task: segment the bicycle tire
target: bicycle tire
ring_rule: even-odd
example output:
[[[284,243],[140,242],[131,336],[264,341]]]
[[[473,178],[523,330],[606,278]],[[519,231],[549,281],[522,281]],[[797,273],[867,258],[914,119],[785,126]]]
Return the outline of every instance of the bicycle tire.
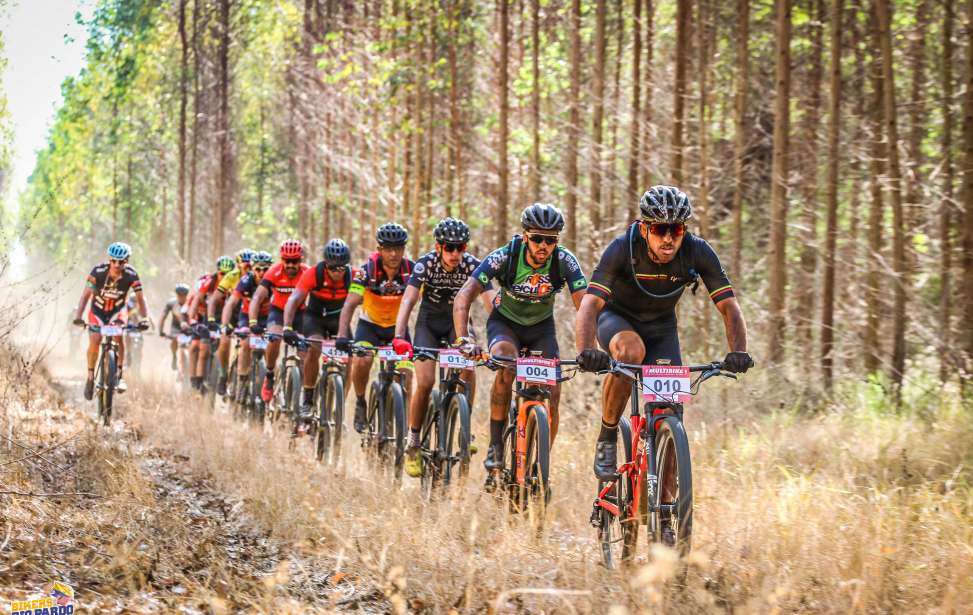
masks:
[[[263,426],[266,416],[266,404],[260,396],[260,390],[266,375],[266,363],[262,354],[254,360],[254,364],[251,370],[252,377],[249,394],[253,408],[255,421],[259,426]]]
[[[693,503],[691,461],[688,439],[682,422],[675,417],[667,416],[661,423],[656,435],[656,453],[658,477],[658,486],[655,496],[655,505],[675,504],[674,513],[668,517],[661,512],[656,512],[652,530],[654,540],[676,549],[681,555],[685,555],[691,550]],[[670,471],[674,473],[676,484],[675,494],[665,493]]]
[[[219,377],[219,371],[218,362],[215,356],[215,349],[211,346],[207,359],[206,382],[207,390],[206,395],[208,404],[211,409],[215,408],[217,393],[217,388]]]
[[[334,465],[339,460],[342,427],[344,394],[343,381],[339,374],[329,374],[325,379],[321,379],[323,389],[319,398],[319,415],[316,433],[316,456],[318,461]]]
[[[235,357],[231,357],[229,374],[227,380],[227,388],[224,400],[232,406],[233,414],[234,418],[240,418],[241,410],[237,403],[238,379],[238,371]]]
[[[463,393],[454,393],[450,398],[448,407],[442,421],[444,426],[442,450],[443,454],[443,469],[442,474],[444,487],[469,475],[471,455],[470,451],[471,433],[471,412],[467,398]]]
[[[300,368],[293,364],[286,368],[287,383],[285,388],[287,403],[287,409],[296,428],[301,401],[301,396],[303,388],[303,382]]]
[[[523,484],[518,484],[517,495],[517,507],[520,512],[528,512],[536,524],[542,525],[546,510],[546,505],[549,498],[550,458],[550,429],[546,407],[541,404],[533,403],[528,406],[525,428],[527,447],[525,452]]]
[[[381,451],[381,427],[384,422],[384,410],[380,401],[380,387],[378,382],[372,382],[369,388],[368,400],[366,410],[366,422],[365,429],[363,433],[363,445],[377,456]]]
[[[420,446],[422,451],[430,451],[434,453],[423,460],[420,478],[420,490],[423,498],[428,501],[432,498],[441,477],[442,471],[440,464],[440,454],[442,450],[442,427],[440,407],[441,395],[439,390],[433,389],[431,393],[429,402],[420,431]],[[421,451],[422,456],[427,454]]]
[[[386,419],[391,430],[390,434],[392,438],[388,452],[390,456],[393,477],[397,480],[401,479],[404,467],[405,436],[406,426],[404,392],[399,382],[392,382],[388,387],[386,404],[387,408]]]
[[[617,516],[604,509],[600,511],[600,525],[598,529],[598,537],[601,548],[603,565],[609,569],[616,569],[630,562],[634,556],[637,546],[639,523],[639,516],[632,516],[633,491],[631,474],[626,473],[619,477],[604,497],[617,506],[621,514]],[[632,461],[631,426],[629,419],[623,416],[620,420],[618,436],[622,440],[625,463]],[[606,483],[599,481],[599,493],[604,487]]]
[[[109,349],[104,358],[105,366],[103,373],[103,384],[99,397],[101,401],[100,408],[100,416],[103,426],[109,426],[112,418],[114,393],[117,382],[116,378],[117,370],[117,357],[114,350]]]

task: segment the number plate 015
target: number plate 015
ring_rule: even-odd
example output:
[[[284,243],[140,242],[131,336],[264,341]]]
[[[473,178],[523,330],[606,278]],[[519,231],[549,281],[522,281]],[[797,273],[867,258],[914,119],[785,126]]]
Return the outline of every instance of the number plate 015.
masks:
[[[644,367],[642,371],[643,397],[644,401],[665,401],[681,403],[687,403],[691,400],[689,366],[682,366],[653,365]]]
[[[458,350],[448,350],[444,349],[439,351],[439,366],[445,368],[456,368],[461,369],[472,368],[475,366],[475,362],[461,354]]]
[[[550,385],[556,384],[558,376],[558,361],[555,359],[548,359],[533,357],[517,358],[517,381],[521,382]]]

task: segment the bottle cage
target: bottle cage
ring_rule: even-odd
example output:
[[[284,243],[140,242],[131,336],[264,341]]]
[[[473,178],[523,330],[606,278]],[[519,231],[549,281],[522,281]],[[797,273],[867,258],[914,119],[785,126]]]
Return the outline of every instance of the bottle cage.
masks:
[[[688,271],[688,275],[685,279],[676,277],[672,278],[673,282],[682,282],[680,286],[668,293],[662,294],[656,294],[649,291],[644,288],[638,278],[636,270],[636,259],[634,253],[635,233],[639,223],[635,221],[629,228],[628,236],[630,264],[632,276],[636,286],[644,295],[654,299],[667,299],[678,295],[688,286],[692,286],[691,291],[695,296],[699,283],[699,277],[695,270],[691,268]]]

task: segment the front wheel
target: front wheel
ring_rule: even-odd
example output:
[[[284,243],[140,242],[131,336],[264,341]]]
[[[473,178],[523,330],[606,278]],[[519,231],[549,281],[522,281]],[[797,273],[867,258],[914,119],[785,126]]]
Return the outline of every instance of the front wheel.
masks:
[[[117,357],[114,350],[110,349],[104,353],[99,393],[99,416],[102,421],[103,425],[107,427],[111,421],[113,409],[113,402],[115,387],[117,383]]]
[[[380,454],[386,465],[392,467],[393,477],[397,480],[401,478],[404,462],[405,434],[405,407],[403,390],[400,384],[396,382],[392,382],[387,389],[384,407],[384,415],[380,424]]]
[[[319,410],[318,415],[318,424],[316,432],[316,457],[318,461],[332,464],[337,464],[340,455],[343,415],[344,395],[343,380],[340,374],[332,373],[326,377],[322,393],[318,397]]]
[[[691,548],[693,505],[692,478],[689,443],[683,424],[675,417],[669,416],[662,421],[656,434],[656,454],[658,474],[658,487],[653,503],[658,506],[654,522],[650,530],[655,540],[675,549],[682,555],[686,555]]]
[[[547,410],[542,404],[533,404],[526,409],[527,415],[525,428],[526,438],[526,448],[524,462],[524,482],[518,485],[516,502],[518,510],[530,512],[531,520],[538,526],[542,525],[550,492],[549,482],[550,474],[550,431]]]
[[[632,509],[633,497],[632,474],[623,472],[613,484],[603,498],[618,509],[618,515],[603,508],[598,511],[600,515],[600,524],[598,528],[598,535],[602,553],[602,561],[606,568],[615,569],[631,560],[634,555],[638,540],[639,518]],[[631,426],[627,417],[621,417],[618,435],[621,439],[626,463],[632,460],[631,435]],[[603,482],[599,482],[599,492],[607,485]]]
[[[442,452],[440,446],[442,428],[439,408],[442,396],[438,390],[431,390],[430,399],[420,431],[421,437],[419,454],[424,456],[420,478],[420,490],[424,499],[428,501],[432,498],[441,481],[440,453]]]
[[[456,393],[451,396],[444,421],[443,441],[441,447],[443,451],[444,461],[443,480],[446,485],[468,476],[470,467],[471,413],[468,400],[464,394]]]

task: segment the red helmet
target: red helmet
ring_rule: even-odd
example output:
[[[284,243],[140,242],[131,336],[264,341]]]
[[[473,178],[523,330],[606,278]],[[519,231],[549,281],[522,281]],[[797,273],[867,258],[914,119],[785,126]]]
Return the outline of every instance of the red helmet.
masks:
[[[304,254],[303,244],[300,241],[292,239],[287,239],[282,242],[280,246],[280,257],[283,259],[294,259],[303,258]]]

